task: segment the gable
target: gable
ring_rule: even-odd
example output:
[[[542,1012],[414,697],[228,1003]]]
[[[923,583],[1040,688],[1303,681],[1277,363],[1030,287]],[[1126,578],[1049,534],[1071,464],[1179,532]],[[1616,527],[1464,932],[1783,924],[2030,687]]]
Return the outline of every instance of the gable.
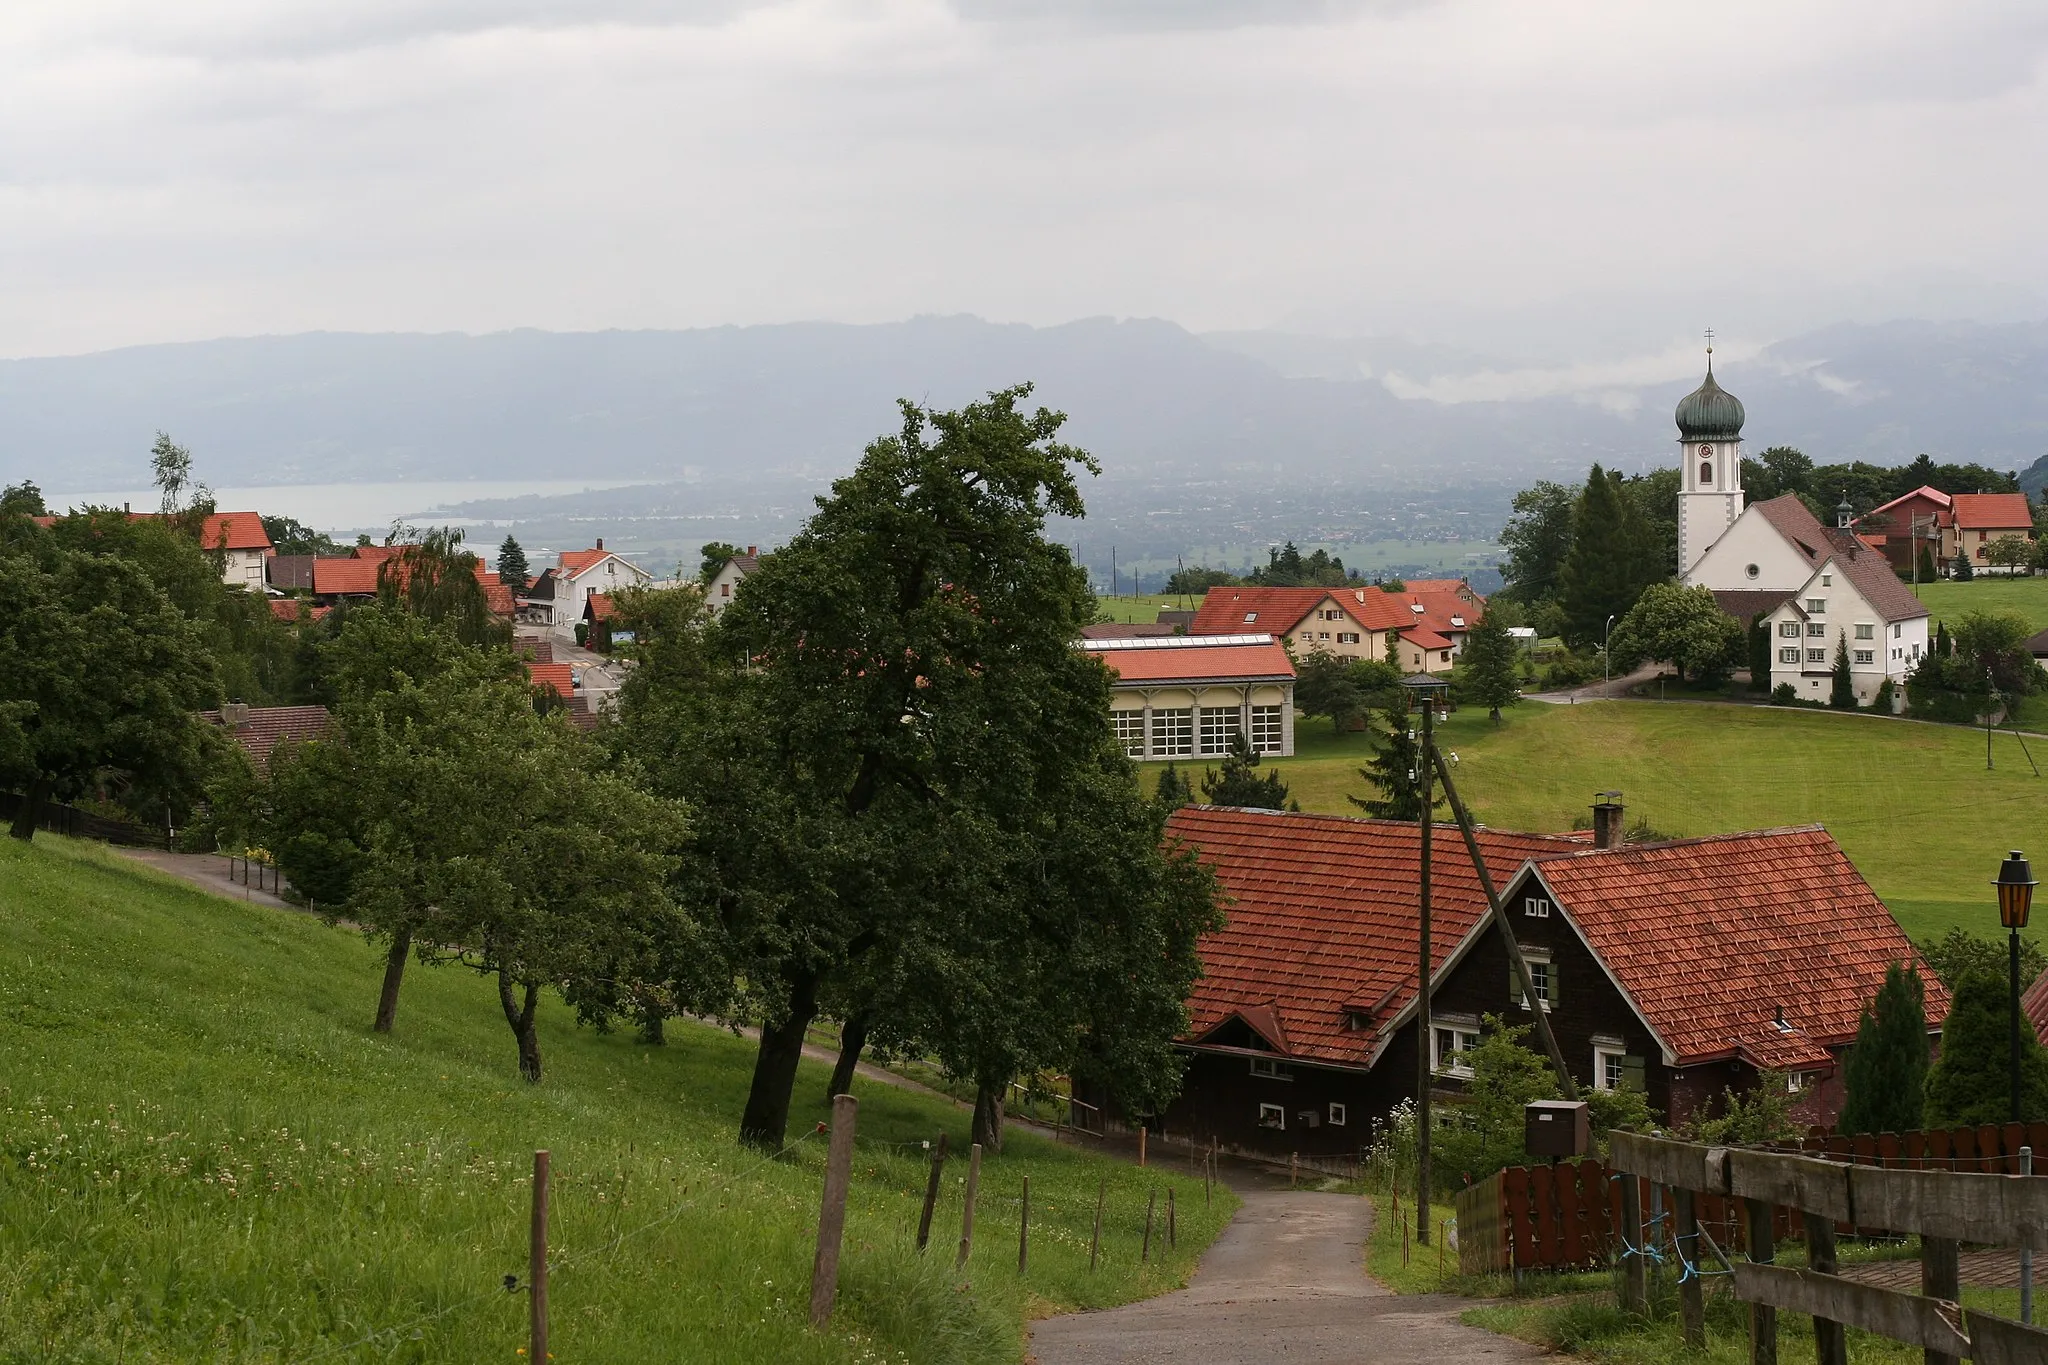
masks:
[[[1758,503],[1746,508],[1683,578],[1687,585],[1702,585],[1717,591],[1734,590],[1787,592],[1799,588],[1813,575],[1815,563],[1829,548],[1816,523],[1811,546],[1798,537],[1787,535],[1766,510],[1770,504]],[[1748,570],[1753,564],[1758,571],[1752,576]]]

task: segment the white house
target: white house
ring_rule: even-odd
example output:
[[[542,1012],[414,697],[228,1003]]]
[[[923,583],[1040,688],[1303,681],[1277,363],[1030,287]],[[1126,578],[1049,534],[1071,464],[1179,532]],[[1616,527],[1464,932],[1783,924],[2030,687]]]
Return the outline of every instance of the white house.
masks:
[[[594,549],[562,552],[552,578],[553,600],[550,625],[558,635],[573,636],[575,625],[585,619],[587,599],[593,594],[608,594],[629,587],[650,585],[655,581],[650,573],[613,552],[607,551],[600,537]]]
[[[1929,648],[1929,611],[1898,578],[1884,554],[1851,539],[1850,543],[1824,555],[1802,585],[1761,618],[1772,639],[1771,684],[1791,683],[1801,699],[1826,701],[1831,695],[1831,674],[1837,646],[1846,647],[1857,704],[1868,706],[1887,677],[1895,684],[1893,710],[1903,710],[1905,678]]]
[[[756,546],[748,545],[745,554],[730,557],[708,584],[706,590],[706,611],[715,616],[729,603],[740,582],[759,568],[760,558]]]

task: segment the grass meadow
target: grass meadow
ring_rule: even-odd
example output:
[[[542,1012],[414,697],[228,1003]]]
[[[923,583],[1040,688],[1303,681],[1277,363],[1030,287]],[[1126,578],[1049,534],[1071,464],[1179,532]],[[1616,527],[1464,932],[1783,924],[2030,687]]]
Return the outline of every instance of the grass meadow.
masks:
[[[2048,629],[2048,577],[1997,577],[1981,574],[1967,583],[1948,580],[1918,585],[1919,596],[1937,619],[1953,622],[1966,612],[1973,610],[2010,610],[2025,616],[2035,631]]]
[[[410,967],[395,1036],[369,1032],[380,959],[355,933],[177,884],[99,847],[41,835],[31,847],[0,839],[0,1362],[393,1362],[521,1360],[528,1300],[502,1282],[525,1274],[532,1150],[553,1151],[552,1349],[558,1359],[594,1362],[977,1362],[1021,1359],[1026,1319],[1058,1309],[1108,1305],[1178,1286],[1235,1206],[1223,1190],[1205,1207],[1200,1181],[1163,1169],[1141,1171],[1013,1128],[1005,1154],[984,1161],[973,1259],[955,1272],[965,1161],[950,1162],[930,1255],[911,1250],[928,1164],[921,1144],[944,1130],[964,1153],[968,1115],[946,1101],[865,1081],[838,1314],[823,1332],[807,1327],[808,1282],[825,1151],[824,1067],[804,1066],[789,1151],[772,1161],[740,1149],[733,1137],[750,1073],[753,1045],[709,1026],[674,1025],[666,1048],[578,1029],[558,1000],[543,1007],[544,1084],[524,1086],[493,989],[464,967]],[[1178,1193],[1179,1245],[1139,1264],[1146,1196]],[[1088,1239],[1099,1179],[1109,1183],[1101,1270],[1088,1271]],[[1030,1272],[1017,1274],[1019,1191],[1030,1175]]]
[[[1913,937],[1938,935],[1957,923],[1983,934],[1999,933],[1989,880],[2010,847],[2048,858],[2048,778],[2037,778],[2010,734],[1994,738],[1994,770],[1986,771],[1983,732],[1862,715],[1767,707],[1610,700],[1562,707],[1528,701],[1508,710],[1497,729],[1480,709],[1466,708],[1445,722],[1442,743],[1459,756],[1456,782],[1478,821],[1501,828],[1557,832],[1586,817],[1595,793],[1619,788],[1631,814],[1676,837],[1818,822],[1826,826]],[[1358,772],[1368,752],[1362,736],[1336,734],[1321,720],[1299,722],[1296,757],[1268,761],[1282,773],[1303,810],[1358,815],[1346,797],[1368,789]],[[2033,757],[2048,771],[2048,742],[2036,740]],[[1160,764],[1146,764],[1148,783]]]

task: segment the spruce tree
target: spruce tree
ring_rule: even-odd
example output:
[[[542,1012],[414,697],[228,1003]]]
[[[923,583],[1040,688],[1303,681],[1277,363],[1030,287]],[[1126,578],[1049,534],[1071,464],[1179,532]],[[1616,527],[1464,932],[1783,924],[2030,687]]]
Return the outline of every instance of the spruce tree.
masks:
[[[1463,653],[1467,676],[1467,693],[1476,703],[1486,706],[1494,723],[1500,724],[1502,707],[1515,704],[1520,698],[1516,675],[1518,648],[1507,628],[1494,613],[1489,611],[1469,633]]]
[[[1376,752],[1358,772],[1379,794],[1369,797],[1346,796],[1350,802],[1375,818],[1418,821],[1422,815],[1421,747],[1418,729],[1411,731],[1411,717],[1399,710],[1389,709],[1384,718],[1384,731],[1369,720],[1367,732]],[[1432,785],[1432,815],[1446,808],[1440,785]]]
[[[524,592],[529,585],[530,579],[529,563],[519,542],[509,533],[499,549],[496,568],[502,582],[515,594]]]
[[[1918,1127],[1928,1067],[1929,1044],[1924,1011],[1924,987],[1916,967],[1893,962],[1871,1004],[1862,1011],[1856,1042],[1848,1057],[1845,1072],[1847,1096],[1837,1127],[1844,1133],[1906,1132]]]
[[[1260,776],[1257,771],[1260,760],[1241,733],[1232,733],[1229,753],[1225,756],[1220,775],[1213,770],[1205,770],[1201,785],[1205,804],[1280,810],[1289,808],[1288,788],[1276,771]]]
[[[1959,549],[1955,557],[1953,565],[1953,577],[1955,581],[1963,582],[1972,581],[1974,577],[1974,570],[1968,557]]]
[[[1155,790],[1155,800],[1164,810],[1171,812],[1191,803],[1193,799],[1191,784],[1187,776],[1181,773],[1173,763],[1169,762],[1159,775]]]
[[[1624,489],[1622,476],[1594,464],[1573,516],[1573,539],[1559,572],[1560,602],[1565,618],[1565,638],[1573,648],[1584,649],[1600,645],[1610,616],[1619,621],[1649,585],[1671,576],[1672,567],[1661,562],[1658,533]]]
[[[1846,634],[1839,632],[1831,671],[1832,682],[1829,706],[1834,709],[1855,710],[1858,706],[1853,684]]]
[[[2009,985],[2003,974],[1970,969],[1955,987],[1942,1037],[1940,1057],[1927,1077],[1922,1123],[1931,1129],[2007,1122],[2010,1118]],[[2024,1014],[2020,1020],[2021,1048],[2021,1122],[2048,1119],[2048,1060]]]

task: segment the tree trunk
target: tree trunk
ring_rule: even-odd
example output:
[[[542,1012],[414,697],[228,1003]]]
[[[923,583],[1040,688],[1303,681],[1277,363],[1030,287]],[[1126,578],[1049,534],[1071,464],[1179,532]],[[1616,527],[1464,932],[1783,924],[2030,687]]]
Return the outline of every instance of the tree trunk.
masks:
[[[993,1154],[1000,1153],[1003,1139],[1005,1086],[983,1083],[978,1086],[973,1114],[971,1142],[981,1145],[985,1153]]]
[[[850,1093],[858,1062],[867,1038],[868,1024],[865,1016],[857,1014],[844,1022],[841,1033],[841,1046],[830,1081],[826,1101],[828,1106],[834,1096]]]
[[[509,974],[501,970],[497,975],[501,1007],[518,1043],[519,1065],[522,1078],[532,1085],[541,1081],[542,1070],[535,1018],[539,992],[538,984],[529,982],[524,985],[523,1005],[515,1005],[513,982]]]
[[[404,969],[411,949],[412,937],[410,930],[403,930],[394,935],[387,957],[386,967],[373,1029],[379,1033],[392,1033]]]
[[[762,1023],[757,1060],[739,1132],[741,1143],[769,1152],[779,1152],[784,1145],[792,1090],[806,1030],[816,1014],[818,978],[806,972],[789,980],[788,1014],[780,1024]]]
[[[641,998],[640,1002],[638,1039],[641,1044],[652,1046],[665,1046],[665,1005],[651,992]]]
[[[10,831],[11,837],[24,842],[31,842],[50,791],[50,783],[41,777],[31,781],[13,820]]]

